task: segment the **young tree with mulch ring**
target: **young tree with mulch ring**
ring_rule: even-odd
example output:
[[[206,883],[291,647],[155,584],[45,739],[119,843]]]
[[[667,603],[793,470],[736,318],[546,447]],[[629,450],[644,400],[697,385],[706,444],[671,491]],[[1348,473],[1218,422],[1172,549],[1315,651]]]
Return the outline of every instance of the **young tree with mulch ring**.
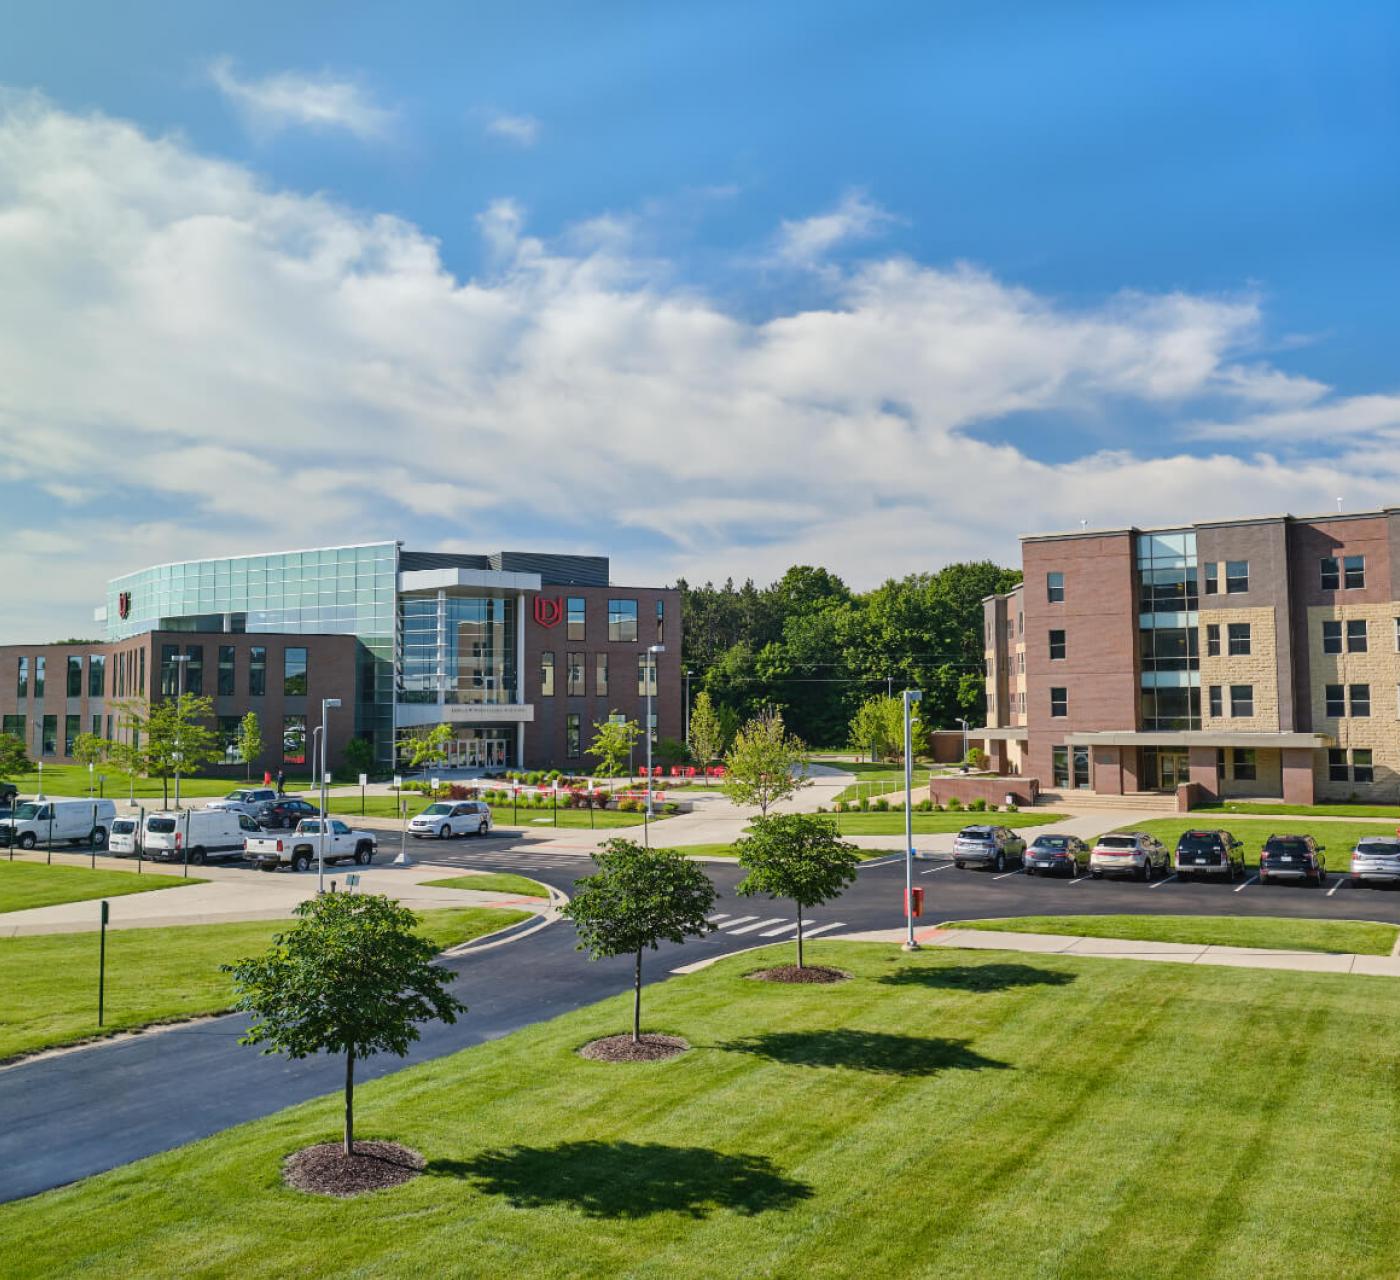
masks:
[[[235,1007],[253,1013],[254,1021],[240,1043],[265,1045],[263,1053],[280,1053],[297,1060],[321,1051],[345,1055],[343,1157],[355,1159],[353,1132],[354,1069],[356,1061],[386,1050],[402,1057],[420,1036],[417,1024],[436,1018],[451,1024],[467,1008],[446,990],[456,975],[431,963],[438,951],[433,943],[414,932],[418,917],[383,894],[331,894],[300,903],[295,910],[300,919],[289,931],[276,935],[267,954],[220,967],[232,975],[237,997]]]
[[[857,848],[839,838],[835,821],[815,814],[784,814],[754,819],[750,834],[735,843],[739,865],[748,872],[736,891],[745,896],[766,893],[772,898],[790,898],[797,905],[797,970],[804,970],[803,909],[818,906],[838,896],[856,879],[860,858]]]
[[[599,872],[576,882],[572,900],[561,913],[573,920],[579,936],[578,949],[588,951],[592,960],[624,955],[635,956],[632,1046],[643,1044],[640,1026],[643,950],[658,949],[662,940],[681,944],[687,937],[704,935],[709,929],[707,917],[714,907],[716,890],[699,865],[676,850],[647,848],[628,839],[617,837],[605,841],[594,856]],[[661,1037],[650,1037],[662,1051],[653,1056],[668,1056],[677,1046]],[[616,1056],[640,1056],[633,1052]]]

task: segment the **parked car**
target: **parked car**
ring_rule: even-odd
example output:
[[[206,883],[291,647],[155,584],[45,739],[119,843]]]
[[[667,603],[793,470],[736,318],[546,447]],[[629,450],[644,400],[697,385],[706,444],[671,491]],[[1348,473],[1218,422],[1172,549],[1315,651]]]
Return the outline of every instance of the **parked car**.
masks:
[[[298,872],[305,872],[320,855],[327,864],[351,860],[360,865],[369,865],[377,848],[377,837],[370,831],[353,829],[341,820],[331,819],[323,838],[321,819],[300,822],[294,833],[286,836],[250,835],[245,844],[245,855],[249,862],[265,871],[274,871],[283,866]],[[324,838],[324,855],[320,854]]]
[[[260,828],[292,830],[300,821],[321,817],[318,806],[299,798],[285,797],[281,799],[266,800],[253,806],[250,815]]]
[[[485,836],[491,830],[492,818],[489,805],[480,801],[450,801],[432,804],[423,812],[409,822],[408,833],[416,837],[432,836],[444,839],[463,834],[474,834]]]
[[[1075,836],[1050,834],[1037,837],[1023,856],[1023,863],[1027,875],[1033,875],[1038,871],[1061,872],[1073,878],[1088,866],[1089,848],[1083,840]]]
[[[245,813],[251,816],[255,807],[260,804],[278,799],[277,789],[271,787],[237,788],[223,797],[212,801],[206,805],[206,809],[214,810],[219,809]]]
[[[1198,876],[1220,876],[1232,881],[1237,875],[1242,878],[1245,872],[1244,845],[1227,830],[1188,830],[1180,836],[1176,845],[1173,862],[1176,874],[1183,880]]]
[[[1352,852],[1350,863],[1350,878],[1352,885],[1358,887],[1364,884],[1385,884],[1400,881],[1400,838],[1382,838],[1368,837],[1359,841]]]
[[[40,842],[65,841],[74,844],[88,842],[99,848],[104,845],[116,814],[115,801],[50,797],[17,803],[8,817],[0,819],[0,845],[18,844],[21,848],[32,849]]]
[[[1090,853],[1089,864],[1091,876],[1097,880],[1107,874],[1130,874],[1143,881],[1151,880],[1155,874],[1167,874],[1171,859],[1166,847],[1152,835],[1144,832],[1130,832],[1104,835],[1097,840]]]
[[[112,822],[108,838],[108,852],[115,856],[135,856],[140,850],[140,826],[139,819],[118,817]]]
[[[7,810],[14,807],[19,795],[19,789],[16,784],[5,782],[0,782],[0,810]]]
[[[159,811],[146,817],[141,837],[143,853],[148,858],[159,861],[187,861],[196,866],[209,861],[237,859],[243,857],[246,837],[261,830],[247,813],[224,809]]]
[[[1302,880],[1313,886],[1320,886],[1326,879],[1324,848],[1311,835],[1269,835],[1260,854],[1259,869],[1259,881],[1261,885],[1279,880]]]
[[[1024,840],[1005,826],[977,825],[963,828],[955,837],[953,850],[955,866],[960,869],[969,864],[988,866],[1002,872],[1010,861],[1023,859],[1026,847]]]

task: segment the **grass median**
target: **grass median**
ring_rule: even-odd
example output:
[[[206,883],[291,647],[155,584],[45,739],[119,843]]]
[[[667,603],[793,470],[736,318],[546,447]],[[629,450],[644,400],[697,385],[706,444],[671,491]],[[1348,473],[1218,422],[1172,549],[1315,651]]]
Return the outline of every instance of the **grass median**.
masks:
[[[562,828],[605,829],[642,825],[643,814],[610,810],[593,810],[591,817],[587,810],[560,807],[556,810],[550,807],[537,808],[525,805],[494,804],[490,807],[494,825],[524,827],[556,825]],[[385,794],[365,796],[362,816],[360,795],[356,793],[329,793],[328,806],[332,814],[349,818],[368,816],[383,818],[398,818],[401,813],[396,796]],[[433,801],[418,795],[408,797],[407,813],[410,818],[423,812]],[[319,799],[313,792],[306,796],[312,803],[319,804]],[[667,815],[658,814],[652,821],[663,821]]]
[[[25,1243],[6,1260],[10,1279],[88,1274],[393,1275],[493,1276],[894,1276],[1095,1278],[1393,1277],[1400,1269],[1400,1220],[1382,1210],[1400,1184],[1394,1150],[1400,985],[1388,979],[1121,963],[1000,953],[902,955],[889,946],[813,943],[812,959],[848,970],[855,980],[833,987],[764,986],[744,977],[769,957],[746,955],[648,991],[646,1025],[687,1037],[692,1051],[660,1065],[584,1061],[577,1046],[627,1025],[625,996],[360,1087],[356,1096],[359,1133],[406,1142],[427,1157],[426,1175],[394,1189],[340,1202],[288,1191],[279,1174],[288,1152],[338,1135],[340,1098],[332,1095],[110,1173],[0,1208],[0,1236]]]
[[[737,850],[734,844],[722,842],[718,843],[704,843],[692,845],[674,846],[682,855],[696,857],[712,857],[737,858]],[[874,850],[860,849],[856,850],[863,861],[902,853],[897,849],[882,849]]]
[[[949,928],[1133,940],[1285,950],[1300,950],[1340,954],[1391,955],[1400,927],[1376,922],[1259,917],[1214,917],[1135,915],[1106,915],[1102,916],[1038,916],[946,922]]]
[[[913,834],[949,834],[974,825],[999,825],[1015,829],[1052,824],[1064,820],[1063,814],[1034,810],[1011,812],[915,812],[913,816]],[[829,815],[836,821],[839,832],[844,835],[880,835],[903,834],[905,825],[903,809],[884,812],[850,812]]]
[[[114,897],[203,883],[199,878],[170,876],[132,871],[114,871],[0,858],[0,913],[88,900]]]
[[[1193,811],[1201,813],[1216,813],[1258,816],[1278,815],[1293,816],[1318,816],[1363,819],[1387,819],[1393,822],[1400,822],[1400,806],[1352,804],[1347,803],[1304,805],[1250,801],[1226,801],[1200,805]]]
[[[1122,831],[1144,831],[1154,835],[1172,852],[1181,834],[1187,830],[1226,829],[1244,843],[1243,853],[1248,867],[1257,871],[1259,852],[1269,835],[1312,834],[1322,846],[1326,869],[1335,874],[1345,874],[1349,871],[1351,850],[1359,840],[1394,834],[1392,830],[1374,822],[1310,822],[1304,819],[1290,818],[1271,820],[1237,817],[1233,822],[1212,814],[1192,819],[1156,819],[1117,828]]]
[[[0,1061],[19,1055],[160,1022],[184,1019],[228,1009],[233,998],[229,979],[218,966],[266,949],[273,935],[291,926],[287,920],[146,929],[107,930],[105,1026],[96,1026],[99,936],[95,933],[38,935],[0,940]],[[528,918],[529,912],[474,908],[451,908],[419,912],[420,930],[444,949]]]
[[[527,877],[506,873],[486,873],[450,877],[443,879],[421,882],[423,886],[548,898],[550,890],[543,884]]]

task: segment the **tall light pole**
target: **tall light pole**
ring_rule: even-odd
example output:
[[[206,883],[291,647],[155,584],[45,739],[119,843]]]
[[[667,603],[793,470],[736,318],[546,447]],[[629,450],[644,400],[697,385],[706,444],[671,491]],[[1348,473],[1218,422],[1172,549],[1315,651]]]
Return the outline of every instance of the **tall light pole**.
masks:
[[[37,799],[42,800],[44,796],[43,787],[43,747],[42,726],[43,718],[42,713],[35,716],[35,733],[36,755],[38,775],[38,792]]]
[[[912,719],[913,705],[921,700],[922,691],[906,689],[903,694],[904,737],[905,808],[906,864],[906,912],[907,934],[901,949],[908,951],[919,950],[919,945],[914,936],[914,923],[912,890],[914,851],[912,840]]]
[[[656,655],[665,652],[665,646],[660,644],[649,646],[647,650],[646,723],[645,727],[646,743],[647,792],[646,811],[648,822],[654,817],[652,763],[652,691],[656,684]]]
[[[318,853],[318,894],[324,891],[324,857],[326,841],[329,825],[327,787],[327,778],[328,710],[341,707],[341,700],[337,698],[325,698],[321,700],[320,783],[320,839]]]
[[[968,745],[970,728],[969,722],[958,716],[957,721],[962,727],[963,732],[962,743],[962,763],[966,764],[969,749]]]
[[[685,688],[684,723],[684,741],[688,750],[690,743],[690,701],[689,690],[692,671],[687,668],[684,672]]]
[[[175,726],[175,739],[172,755],[174,763],[174,786],[175,808],[180,809],[180,769],[182,761],[180,731],[182,723],[186,667],[190,659],[189,654],[172,656],[172,660],[177,666],[177,710]]]

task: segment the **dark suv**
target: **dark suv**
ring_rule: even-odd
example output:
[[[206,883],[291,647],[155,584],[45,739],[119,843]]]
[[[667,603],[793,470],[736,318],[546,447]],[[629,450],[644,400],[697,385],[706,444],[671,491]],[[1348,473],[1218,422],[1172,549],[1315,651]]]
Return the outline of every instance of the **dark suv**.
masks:
[[[1313,886],[1320,886],[1326,879],[1324,848],[1311,835],[1271,835],[1265,843],[1259,860],[1259,881],[1261,885],[1279,880],[1301,880]]]
[[[1226,830],[1191,830],[1183,833],[1177,843],[1174,856],[1174,869],[1179,879],[1186,880],[1196,876],[1222,877],[1231,880],[1245,873],[1244,844]]]
[[[320,814],[318,807],[298,798],[285,798],[265,801],[253,806],[251,817],[264,829],[279,829],[292,830],[301,820],[318,818]]]

